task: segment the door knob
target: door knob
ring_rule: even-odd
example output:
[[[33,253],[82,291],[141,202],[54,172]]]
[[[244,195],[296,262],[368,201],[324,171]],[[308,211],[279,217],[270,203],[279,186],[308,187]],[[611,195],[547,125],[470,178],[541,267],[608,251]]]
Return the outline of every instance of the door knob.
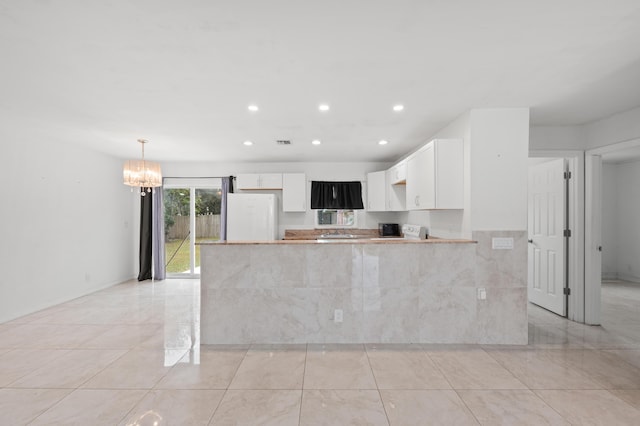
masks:
[[[604,251],[603,250],[603,247],[602,246],[598,246],[597,250],[600,252]]]
[[[529,239],[528,242],[529,243],[533,243],[533,239]]]

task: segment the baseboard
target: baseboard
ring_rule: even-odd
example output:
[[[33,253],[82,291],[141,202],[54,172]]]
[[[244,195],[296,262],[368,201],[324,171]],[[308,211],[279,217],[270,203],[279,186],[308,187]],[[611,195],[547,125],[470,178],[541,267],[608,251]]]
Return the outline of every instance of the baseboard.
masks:
[[[622,274],[618,274],[617,277],[617,279],[634,283],[639,283],[640,285],[640,277],[635,276],[631,275]]]

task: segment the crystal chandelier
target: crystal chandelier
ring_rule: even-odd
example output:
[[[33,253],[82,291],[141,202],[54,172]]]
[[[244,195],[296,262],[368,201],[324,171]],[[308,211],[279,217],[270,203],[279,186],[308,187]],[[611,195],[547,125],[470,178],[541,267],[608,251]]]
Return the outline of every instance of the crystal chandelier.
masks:
[[[124,184],[133,187],[140,187],[140,195],[145,196],[147,192],[151,192],[153,188],[162,186],[162,176],[159,163],[144,160],[144,146],[148,141],[144,139],[138,139],[138,141],[141,145],[142,149],[142,160],[129,160],[125,162],[123,172]]]

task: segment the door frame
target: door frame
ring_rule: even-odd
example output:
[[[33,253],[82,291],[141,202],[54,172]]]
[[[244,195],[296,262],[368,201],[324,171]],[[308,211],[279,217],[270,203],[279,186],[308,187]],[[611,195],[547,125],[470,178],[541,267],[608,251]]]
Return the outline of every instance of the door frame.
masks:
[[[584,190],[585,180],[585,152],[578,150],[534,150],[529,152],[529,158],[563,158],[567,160],[568,169],[571,174],[568,184],[568,208],[567,227],[572,231],[568,243],[568,253],[566,257],[568,277],[568,281],[566,285],[569,289],[567,309],[567,318],[573,321],[580,322],[585,322],[585,249],[584,245],[585,233],[585,194]]]
[[[188,273],[166,273],[166,279],[196,278],[200,278],[200,273],[195,272],[196,266],[196,213],[195,215],[196,191],[199,189],[221,189],[221,178],[215,177],[163,177],[163,186],[159,189],[185,189],[189,190],[190,198],[189,202],[190,220],[189,228],[190,226],[189,245],[190,255],[189,259],[190,269]]]
[[[602,201],[600,194],[602,186],[602,168],[601,157],[605,154],[626,149],[640,147],[640,137],[619,142],[585,151],[585,181],[587,185],[585,189],[585,266],[585,303],[585,323],[595,325],[600,324],[601,314],[601,263],[602,255],[598,249],[601,245],[601,223]],[[599,267],[592,266],[599,262]]]
[[[591,325],[600,325],[601,297],[601,282],[602,256],[598,249],[601,245],[602,201],[601,189],[602,185],[602,159],[600,155],[588,153],[585,159],[585,256],[585,323]]]

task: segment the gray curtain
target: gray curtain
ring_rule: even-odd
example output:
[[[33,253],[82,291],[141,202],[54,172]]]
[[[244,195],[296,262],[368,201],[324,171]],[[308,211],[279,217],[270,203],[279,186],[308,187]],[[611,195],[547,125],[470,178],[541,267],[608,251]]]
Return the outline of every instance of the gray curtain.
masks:
[[[165,241],[164,218],[163,195],[163,187],[155,188],[155,193],[153,194],[152,217],[152,256],[154,276],[154,280],[164,280],[166,276],[165,265]]]
[[[221,200],[221,213],[220,211],[221,218],[220,241],[227,241],[227,193],[233,193],[233,176],[227,177],[222,177]]]

